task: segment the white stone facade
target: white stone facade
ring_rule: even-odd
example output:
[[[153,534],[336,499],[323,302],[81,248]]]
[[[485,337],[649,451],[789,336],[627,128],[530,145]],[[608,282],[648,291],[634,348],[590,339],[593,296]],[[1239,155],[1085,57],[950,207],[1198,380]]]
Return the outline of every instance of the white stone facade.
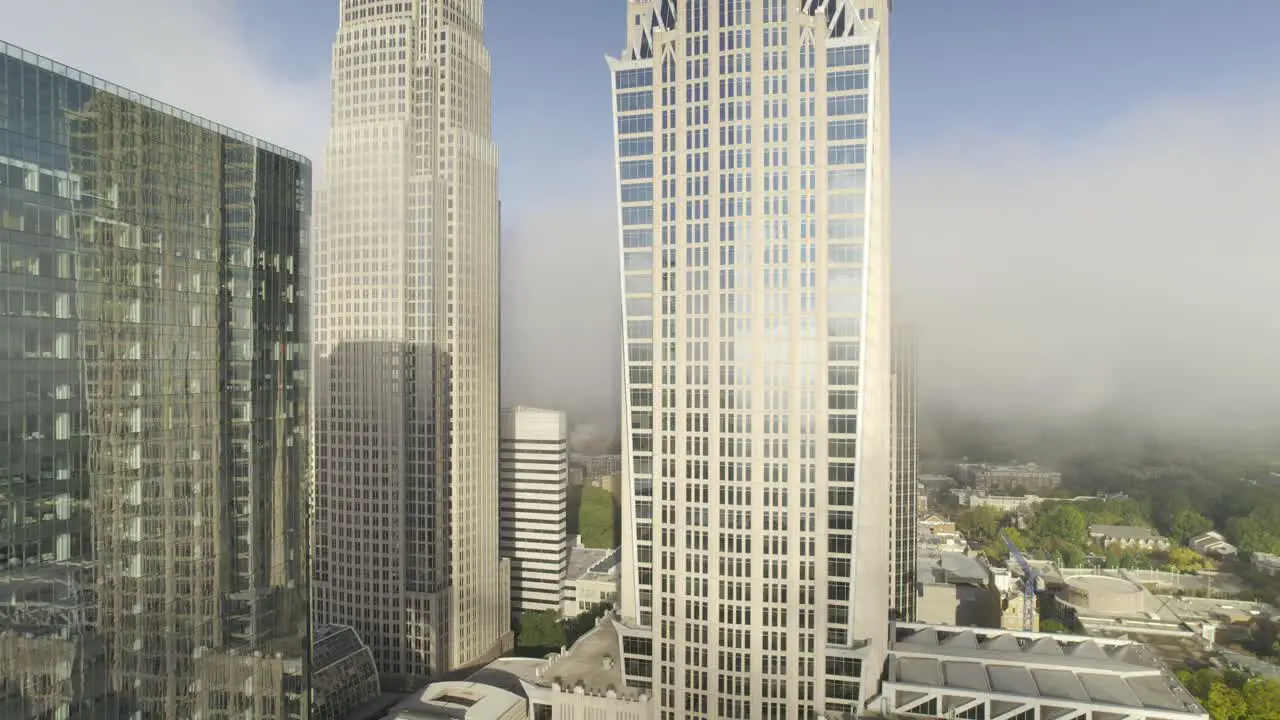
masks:
[[[660,718],[808,718],[852,712],[877,690],[889,612],[891,393],[889,246],[889,4],[887,0],[684,0],[633,0],[627,4],[627,46],[619,58],[608,61],[613,78],[624,322],[623,541],[627,567],[620,581],[621,620],[651,632],[647,655],[628,675],[649,675]]]
[[[333,103],[314,252],[315,441],[314,620],[352,624],[370,645],[388,687],[411,686],[432,673],[476,662],[503,649],[510,641],[509,595],[499,554],[498,510],[499,246],[498,160],[490,129],[490,58],[483,44],[483,1],[342,0],[333,56]]]

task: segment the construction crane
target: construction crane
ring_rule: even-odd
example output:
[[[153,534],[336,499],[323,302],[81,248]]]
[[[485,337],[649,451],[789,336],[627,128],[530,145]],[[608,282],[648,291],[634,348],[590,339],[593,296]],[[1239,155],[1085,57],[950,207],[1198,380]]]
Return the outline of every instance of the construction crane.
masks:
[[[1034,630],[1036,591],[1038,583],[1038,575],[1019,548],[1006,533],[1001,531],[1000,535],[1010,552],[1021,568],[1024,574],[1023,583],[1024,604],[1023,609],[1023,631],[1030,632]]]

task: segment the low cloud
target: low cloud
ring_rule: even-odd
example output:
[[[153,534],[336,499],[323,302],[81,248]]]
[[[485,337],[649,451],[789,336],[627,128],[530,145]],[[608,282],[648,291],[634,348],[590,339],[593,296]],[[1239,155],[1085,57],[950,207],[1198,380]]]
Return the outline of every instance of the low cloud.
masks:
[[[995,416],[1031,413],[1054,417],[1117,406],[1165,422],[1206,428],[1274,417],[1280,402],[1280,217],[1276,212],[1275,169],[1280,162],[1280,93],[1263,92],[1241,97],[1198,96],[1145,104],[1078,138],[1000,137],[969,131],[927,146],[900,148],[895,173],[895,289],[903,300],[897,311],[917,324],[922,347],[921,384],[928,399],[961,403],[972,412]]]
[[[616,434],[619,418],[621,319],[616,203],[609,157],[587,170],[587,177],[600,180],[592,188],[566,194],[573,200],[554,200],[504,218],[503,265],[503,402],[539,405],[568,411],[571,426],[591,425],[593,434]]]

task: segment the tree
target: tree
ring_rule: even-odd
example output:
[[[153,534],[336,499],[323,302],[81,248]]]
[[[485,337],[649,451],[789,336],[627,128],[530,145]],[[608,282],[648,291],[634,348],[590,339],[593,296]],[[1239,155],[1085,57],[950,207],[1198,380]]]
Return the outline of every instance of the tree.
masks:
[[[1080,510],[1069,504],[1053,504],[1036,513],[1030,524],[1029,533],[1034,547],[1052,557],[1061,557],[1062,561],[1074,566],[1084,559],[1084,549],[1088,544],[1088,524],[1084,515]]]
[[[519,618],[518,625],[518,645],[523,648],[538,649],[559,649],[565,642],[565,632],[555,611],[524,612]]]
[[[616,513],[613,495],[604,489],[595,487],[583,487],[578,516],[578,527],[583,546],[594,548],[613,548],[619,544],[614,520]]]
[[[998,539],[1004,514],[995,508],[986,506],[980,506],[965,510],[956,518],[956,530],[970,542],[985,545]]]
[[[1231,687],[1224,682],[1217,682],[1210,686],[1205,705],[1213,720],[1246,720],[1249,709],[1245,699],[1241,692]]]
[[[1206,567],[1206,559],[1194,550],[1187,547],[1174,547],[1167,552],[1167,567],[1175,572],[1188,573],[1200,570]]]
[[[1167,530],[1169,537],[1179,544],[1185,544],[1191,539],[1214,528],[1212,522],[1202,514],[1191,509],[1182,509],[1174,516]]]
[[[1039,632],[1064,634],[1072,632],[1062,621],[1052,618],[1042,619],[1039,624]]]
[[[1274,654],[1280,637],[1280,628],[1268,618],[1262,617],[1254,620],[1247,639],[1244,644],[1247,649],[1262,657],[1266,657]]]
[[[1182,670],[1177,673],[1179,679],[1193,695],[1203,701],[1207,699],[1210,689],[1214,684],[1223,682],[1223,674],[1211,668],[1203,668],[1194,672],[1187,670]]]
[[[1280,681],[1266,678],[1252,678],[1246,681],[1243,690],[1243,695],[1248,708],[1248,714],[1249,720],[1280,720]]]

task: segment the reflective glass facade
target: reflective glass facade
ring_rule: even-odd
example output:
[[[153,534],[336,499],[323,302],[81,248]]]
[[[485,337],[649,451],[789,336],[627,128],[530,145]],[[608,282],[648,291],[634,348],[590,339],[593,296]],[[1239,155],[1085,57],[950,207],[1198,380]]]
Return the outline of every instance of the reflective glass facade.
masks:
[[[306,256],[310,171],[307,160],[8,45],[0,44],[0,478],[0,718],[306,718],[308,620],[305,494],[309,384]]]

